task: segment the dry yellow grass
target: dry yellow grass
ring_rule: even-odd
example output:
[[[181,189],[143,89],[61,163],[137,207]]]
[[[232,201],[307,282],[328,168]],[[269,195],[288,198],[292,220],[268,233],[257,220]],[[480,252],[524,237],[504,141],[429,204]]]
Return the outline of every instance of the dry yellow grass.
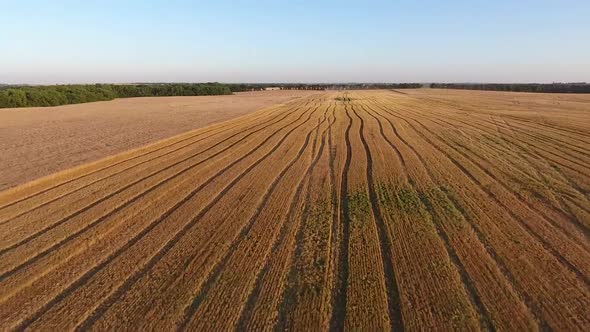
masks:
[[[175,328],[203,330],[252,329],[322,330],[333,329],[367,330],[406,329],[588,330],[590,326],[590,242],[590,96],[556,95],[434,90],[329,92],[310,95],[283,105],[196,130],[11,189],[0,194],[0,325],[4,330],[39,329],[146,330]]]
[[[245,115],[264,108],[288,102],[318,92],[310,91],[284,90],[280,91],[262,91],[238,93],[234,95],[183,97],[141,97],[54,107],[41,107],[6,109],[0,110],[0,190],[4,190],[38,178],[148,144],[182,133]]]

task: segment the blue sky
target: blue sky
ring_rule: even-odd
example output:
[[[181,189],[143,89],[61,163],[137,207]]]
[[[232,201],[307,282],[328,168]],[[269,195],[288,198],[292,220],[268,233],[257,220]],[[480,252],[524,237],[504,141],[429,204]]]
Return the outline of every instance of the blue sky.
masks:
[[[0,1],[0,83],[51,83],[216,81],[234,82],[523,82],[590,81],[590,1],[547,0],[465,1],[155,1]]]

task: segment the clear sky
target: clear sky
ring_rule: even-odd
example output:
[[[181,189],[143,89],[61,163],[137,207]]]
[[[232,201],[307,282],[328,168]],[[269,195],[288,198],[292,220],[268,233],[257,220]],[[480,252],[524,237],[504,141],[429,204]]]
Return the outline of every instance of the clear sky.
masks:
[[[0,0],[0,83],[179,82],[432,82],[523,82],[590,81],[590,0],[584,0],[422,1],[212,1],[93,1],[26,1]]]

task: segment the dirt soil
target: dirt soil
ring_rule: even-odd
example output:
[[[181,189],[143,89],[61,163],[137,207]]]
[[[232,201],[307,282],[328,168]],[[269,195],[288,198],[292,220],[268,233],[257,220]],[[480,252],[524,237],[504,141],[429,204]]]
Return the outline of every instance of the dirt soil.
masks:
[[[109,101],[51,107],[0,109],[0,191],[66,169],[147,144],[181,133],[244,115],[266,107],[287,102],[314,93],[310,91],[262,91],[240,93],[230,96],[163,97],[126,98]]]

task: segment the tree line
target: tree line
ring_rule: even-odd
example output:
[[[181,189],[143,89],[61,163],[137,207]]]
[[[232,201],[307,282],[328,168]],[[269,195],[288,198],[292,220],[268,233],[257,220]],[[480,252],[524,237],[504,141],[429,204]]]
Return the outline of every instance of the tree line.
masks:
[[[434,83],[430,84],[430,88],[458,89],[479,90],[501,91],[524,92],[549,93],[590,93],[590,84],[586,83],[558,83],[542,84],[538,83],[516,84],[480,84],[468,83],[464,84],[446,83]]]
[[[233,93],[227,85],[216,83],[204,83],[200,84],[186,83],[175,83],[165,84],[105,84],[83,85],[62,85],[40,86],[0,86],[0,108],[53,106],[111,100],[117,98],[163,96],[191,96],[214,95],[227,95]]]
[[[0,85],[0,108],[53,106],[111,100],[116,98],[162,96],[184,96],[225,95],[243,91],[257,91],[276,86],[282,90],[346,90],[373,89],[395,89],[428,87],[435,88],[504,91],[552,93],[590,93],[590,84],[586,83],[517,84],[481,83],[483,84],[467,83],[463,84],[451,83],[351,83],[331,84],[327,83],[319,84],[291,83],[247,83],[231,84],[209,83],[159,83],[155,84],[109,84],[75,85],[27,86]]]
[[[421,83],[339,83],[335,84],[329,83],[255,83],[239,83],[237,84],[228,84],[232,92],[255,91],[265,90],[266,88],[277,87],[283,90],[350,90],[373,89],[391,89],[414,88],[419,88],[424,85]]]
[[[505,83],[402,83],[342,83],[336,84],[322,83],[318,84],[292,83],[240,83],[238,84],[228,84],[232,92],[251,91],[257,91],[264,90],[271,87],[277,87],[283,90],[351,90],[374,89],[384,89],[427,88],[460,89],[502,91],[527,92],[550,93],[590,93],[590,84],[586,83],[553,83],[549,84],[535,83],[517,84]]]

